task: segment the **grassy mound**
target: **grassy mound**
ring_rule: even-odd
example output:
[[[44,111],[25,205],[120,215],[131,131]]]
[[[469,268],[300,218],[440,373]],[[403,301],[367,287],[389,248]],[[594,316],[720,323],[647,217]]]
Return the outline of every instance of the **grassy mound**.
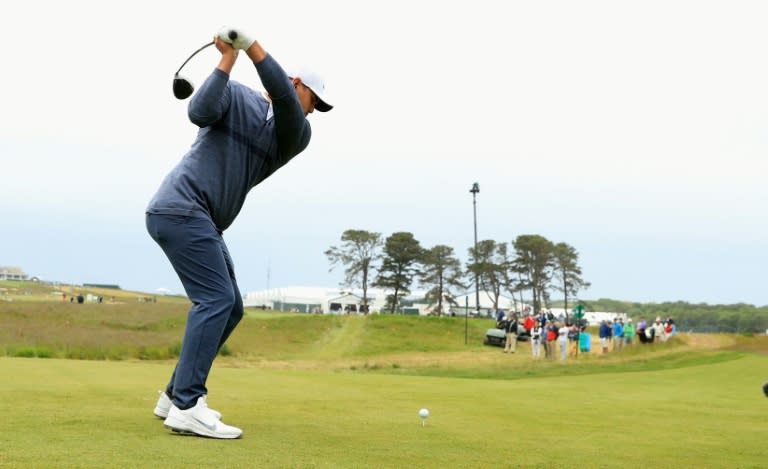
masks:
[[[533,360],[528,343],[519,343],[517,354],[502,354],[500,348],[483,346],[483,336],[493,322],[483,319],[443,318],[390,315],[344,316],[279,313],[248,309],[243,320],[222,351],[217,363],[224,366],[303,370],[346,370],[355,372],[504,379],[516,379],[533,376],[576,375],[611,372],[615,370],[646,371],[721,362],[739,357],[743,353],[768,351],[768,339],[763,336],[680,334],[667,343],[627,347],[619,351],[601,354],[598,347],[562,362],[558,360]],[[189,302],[179,297],[158,297],[155,302],[146,302],[140,294],[123,293],[119,301],[79,304],[66,301],[0,301],[0,355],[15,357],[62,358],[100,360],[172,360],[178,358]]]

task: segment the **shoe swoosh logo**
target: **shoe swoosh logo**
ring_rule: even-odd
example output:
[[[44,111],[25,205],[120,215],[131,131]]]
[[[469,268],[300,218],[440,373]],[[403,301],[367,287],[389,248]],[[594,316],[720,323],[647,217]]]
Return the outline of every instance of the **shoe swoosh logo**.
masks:
[[[209,424],[203,421],[198,418],[193,416],[193,418],[196,422],[200,424],[206,428],[211,431],[215,431],[216,426],[215,422],[214,424]]]

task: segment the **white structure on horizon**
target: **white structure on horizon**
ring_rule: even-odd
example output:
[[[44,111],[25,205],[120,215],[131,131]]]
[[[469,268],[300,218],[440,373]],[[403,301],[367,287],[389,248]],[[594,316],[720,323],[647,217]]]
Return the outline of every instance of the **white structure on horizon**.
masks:
[[[361,312],[362,300],[362,289],[349,289],[318,287],[290,286],[246,293],[243,297],[244,307],[262,307],[270,309],[308,313],[339,314]],[[455,305],[442,304],[445,313],[463,316],[467,313],[475,315],[475,292],[457,296]],[[412,306],[403,306],[403,311],[408,314],[429,315],[436,308],[436,304],[417,303],[425,297],[425,291],[415,291],[403,300]],[[386,297],[389,292],[379,288],[369,288],[367,292],[369,312],[378,313],[386,308]],[[513,299],[502,296],[499,300],[499,309],[506,311],[511,309],[520,312],[528,305],[521,305]],[[488,295],[481,291],[480,296],[480,316],[493,316],[493,305]]]
[[[246,293],[243,297],[244,307],[260,307],[276,310],[323,314],[361,314],[362,298],[362,290],[325,287],[290,286]],[[447,314],[462,316],[466,314],[484,317],[495,317],[494,306],[488,294],[481,291],[479,297],[480,303],[479,314],[475,312],[476,295],[474,291],[455,297],[456,305],[442,305]],[[425,296],[425,291],[417,291],[405,298],[406,302],[413,305],[403,307],[403,311],[407,314],[430,315],[436,307],[436,304],[417,303]],[[369,288],[367,292],[369,312],[378,313],[385,310],[387,291],[377,288]],[[599,325],[602,320],[612,321],[619,316],[625,321],[629,318],[625,313],[607,312],[585,312],[584,317],[590,325]],[[505,312],[512,310],[519,314],[532,309],[531,305],[523,303],[502,295],[499,299],[498,308]],[[565,319],[565,310],[561,308],[544,308],[545,312],[550,313],[558,320]],[[567,317],[572,318],[573,314],[570,310]]]
[[[270,309],[308,313],[336,314],[360,312],[360,307],[362,303],[362,291],[336,288],[296,286],[290,286],[246,293],[243,298],[244,307],[262,307]],[[386,295],[383,295],[381,290],[369,289],[367,293],[370,312],[379,311],[385,304]]]
[[[478,309],[481,316],[495,316],[494,311],[494,306],[490,296],[482,290],[479,294],[479,308],[476,307],[477,298],[475,290],[462,295],[457,296],[455,300],[457,304],[451,308],[458,315],[464,316],[467,309],[472,315]],[[498,301],[498,308],[504,312],[511,311],[521,313],[527,308],[533,308],[527,304],[522,303],[504,295],[500,295]]]
[[[11,280],[24,281],[29,279],[29,276],[19,267],[4,266],[0,266],[0,280]]]
[[[244,307],[262,307],[270,309],[308,313],[336,314],[355,313],[360,313],[363,302],[362,289],[349,289],[318,287],[290,286],[246,293],[243,297]],[[385,308],[387,293],[383,289],[369,288],[367,292],[368,307],[370,312],[375,313],[379,312]],[[428,314],[428,305],[414,303],[413,307],[404,307],[405,312],[413,314]],[[409,300],[417,300],[424,297],[424,292],[416,291],[404,299]]]

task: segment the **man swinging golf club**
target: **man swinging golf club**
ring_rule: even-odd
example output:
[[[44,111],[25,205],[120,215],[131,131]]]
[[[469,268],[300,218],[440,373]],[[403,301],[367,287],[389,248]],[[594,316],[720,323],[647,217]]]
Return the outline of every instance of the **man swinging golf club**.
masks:
[[[306,116],[315,110],[326,112],[333,108],[325,99],[324,81],[318,74],[304,70],[289,74],[254,40],[241,30],[224,27],[213,40],[221,56],[218,65],[192,98],[188,106],[188,118],[200,128],[191,148],[165,178],[146,209],[146,228],[164,252],[178,276],[192,304],[189,311],[180,356],[170,380],[158,401],[153,413],[164,420],[164,425],[175,432],[226,439],[241,438],[242,430],[222,422],[220,413],[208,408],[206,381],[215,356],[242,318],[243,302],[236,280],[233,263],[222,235],[238,215],[249,191],[306,148],[311,138],[311,128]],[[265,91],[261,93],[228,78],[241,49],[254,64]]]

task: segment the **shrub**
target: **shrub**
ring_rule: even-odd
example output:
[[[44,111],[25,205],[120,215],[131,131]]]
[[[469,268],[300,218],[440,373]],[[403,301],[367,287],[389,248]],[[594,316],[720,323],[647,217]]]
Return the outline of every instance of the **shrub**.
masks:
[[[54,356],[54,352],[50,349],[47,347],[38,347],[35,349],[36,353],[36,357],[39,358],[51,358]]]
[[[34,347],[21,347],[16,349],[12,349],[12,356],[18,357],[31,358],[36,357],[36,352]]]

